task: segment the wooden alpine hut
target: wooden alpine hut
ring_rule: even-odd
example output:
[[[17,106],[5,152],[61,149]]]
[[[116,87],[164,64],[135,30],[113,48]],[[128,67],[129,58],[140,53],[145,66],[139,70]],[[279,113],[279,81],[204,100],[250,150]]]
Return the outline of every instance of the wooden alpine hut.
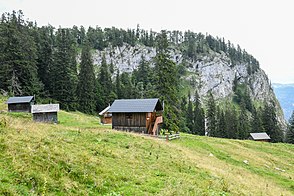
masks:
[[[34,96],[22,96],[20,97],[10,97],[7,101],[6,103],[8,104],[8,112],[26,112],[30,113],[31,111],[31,106],[34,104],[35,100]]]
[[[33,105],[32,108],[33,120],[37,122],[45,122],[54,123],[58,123],[58,117],[57,113],[59,110],[59,104],[44,104],[40,105]]]
[[[158,127],[163,121],[162,114],[163,110],[163,106],[158,98],[154,98],[152,99],[125,99],[115,100],[109,109],[108,112],[112,113],[112,128],[118,130],[134,131],[135,132],[146,133],[154,135],[158,135]]]
[[[270,142],[271,138],[269,136],[266,132],[262,132],[260,133],[250,133],[249,139],[252,140],[257,141]]]
[[[106,124],[112,124],[112,114],[109,112],[108,111],[110,108],[110,106],[106,107],[103,111],[102,110],[99,114],[101,120],[101,123]]]

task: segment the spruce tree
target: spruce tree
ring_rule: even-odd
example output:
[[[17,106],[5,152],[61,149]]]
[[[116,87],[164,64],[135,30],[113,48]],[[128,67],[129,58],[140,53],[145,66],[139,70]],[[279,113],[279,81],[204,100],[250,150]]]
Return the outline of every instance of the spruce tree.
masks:
[[[262,121],[261,117],[262,113],[262,110],[259,108],[257,108],[253,107],[252,116],[250,124],[251,128],[251,133],[265,132]]]
[[[179,116],[181,116],[179,108],[180,108],[180,105],[178,97],[179,87],[179,78],[177,74],[176,64],[170,59],[169,50],[169,45],[167,37],[166,31],[162,31],[156,38],[157,44],[156,48],[155,65],[155,85],[156,85],[155,89],[157,96],[165,103],[165,107],[163,115],[164,119],[164,127],[171,131],[175,131],[176,132],[180,130],[180,124],[181,124]]]
[[[250,127],[249,122],[248,124],[248,119],[246,107],[244,102],[242,101],[240,105],[240,110],[239,119],[238,124],[239,122],[238,130],[238,134],[237,138],[240,139],[247,139],[249,135]]]
[[[153,98],[157,96],[155,90],[155,85],[151,85],[153,84],[150,82],[148,82],[146,88],[145,93],[145,97],[148,98]]]
[[[50,76],[52,79],[51,85],[52,93],[52,97],[61,103],[61,108],[67,110],[76,110],[77,108],[76,88],[78,79],[77,74],[76,54],[75,47],[75,41],[70,33],[69,29],[65,29],[59,28],[56,34],[56,47],[54,51],[54,60],[51,72],[50,71]]]
[[[286,137],[286,142],[294,144],[294,110],[289,120],[289,124],[287,128]]]
[[[0,88],[11,93],[11,94],[20,96],[21,95],[31,95],[38,94],[42,88],[42,86],[38,78],[36,62],[37,57],[36,52],[36,44],[32,35],[35,27],[31,25],[31,23],[23,19],[23,14],[21,11],[17,12],[13,11],[12,14],[3,14],[1,19],[0,26]]]
[[[199,95],[197,90],[195,91],[194,100],[194,112],[193,110],[194,115],[193,116],[194,118],[193,123],[194,121],[193,128],[193,133],[200,135],[205,135],[205,118],[204,109],[203,109],[201,104]]]
[[[216,134],[216,106],[214,98],[211,92],[208,93],[207,111],[206,117],[207,121],[207,135],[211,136],[215,136]]]
[[[218,105],[216,108],[216,129],[211,135],[211,136],[216,137],[221,137],[221,132],[220,127],[222,122],[221,121],[221,115],[222,111],[220,107]]]
[[[37,55],[37,59],[38,75],[40,79],[44,86],[44,90],[45,92],[43,96],[48,97],[52,94],[51,83],[52,81],[50,77],[50,73],[53,65],[53,60],[54,40],[54,28],[51,26],[46,26],[38,29],[37,45],[38,46]]]
[[[141,82],[143,83],[143,87],[145,90],[148,83],[149,81],[150,83],[150,75],[149,75],[151,71],[150,68],[149,64],[145,59],[143,55],[141,56],[141,60],[138,66],[138,70],[136,76],[136,77],[137,82]]]
[[[225,113],[225,118],[224,116],[225,122],[226,138],[236,139],[237,138],[238,124],[238,115],[234,107],[228,107]]]
[[[271,101],[270,103],[265,102],[262,116],[263,126],[267,134],[271,137],[271,141],[274,142],[282,142],[283,140],[283,134],[280,128],[279,127],[277,118],[276,113],[274,102]]]
[[[117,97],[117,96],[114,92],[109,66],[106,61],[106,57],[105,54],[103,54],[99,72],[98,76],[98,80],[101,88],[101,98],[102,102],[101,104],[102,108],[99,109],[101,110],[114,101]]]
[[[225,121],[225,116],[224,111],[220,109],[218,112],[218,137],[225,138],[227,138],[226,126]]]
[[[120,99],[122,98],[122,94],[121,90],[122,86],[121,88],[121,82],[119,69],[117,69],[116,78],[115,83],[115,87],[117,98]]]
[[[131,76],[129,73],[125,72],[124,72],[120,75],[121,87],[121,98],[126,99],[135,98],[134,95],[135,93],[134,92],[135,86],[132,81]]]
[[[79,77],[78,75],[79,80],[77,90],[77,96],[79,105],[78,108],[80,111],[85,113],[92,114],[95,112],[95,77],[93,64],[92,59],[92,57],[89,44],[87,43],[86,42],[82,49],[81,57],[80,70]]]
[[[187,126],[191,133],[196,134],[195,130],[193,130],[195,126],[194,125],[195,122],[194,121],[193,106],[191,99],[191,95],[189,91],[188,98],[188,103],[187,112],[186,116]]]

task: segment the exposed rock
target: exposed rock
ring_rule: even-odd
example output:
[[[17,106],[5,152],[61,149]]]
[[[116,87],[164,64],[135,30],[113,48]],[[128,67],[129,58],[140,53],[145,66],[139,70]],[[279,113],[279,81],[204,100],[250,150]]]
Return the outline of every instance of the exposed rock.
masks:
[[[285,171],[284,169],[281,169],[277,167],[275,169],[282,172],[286,172]]]
[[[249,161],[248,160],[244,160],[243,163],[249,165]]]
[[[219,54],[217,53],[213,53],[208,56],[199,57],[197,61],[190,59],[186,60],[187,68],[189,72],[194,73],[186,78],[188,80],[195,76],[200,95],[203,96],[207,94],[207,92],[211,90],[213,94],[216,98],[225,98],[232,95],[233,79],[234,81],[235,75],[240,83],[247,83],[250,87],[250,93],[253,99],[262,100],[269,98],[274,97],[273,90],[272,90],[267,77],[263,70],[259,69],[252,74],[248,73],[247,64],[240,64],[232,66],[229,58],[223,53]],[[95,51],[94,55],[94,64],[100,65],[103,53],[105,54],[107,63],[113,63],[120,72],[131,72],[138,67],[142,55],[147,61],[151,62],[151,66],[154,65],[153,60],[156,54],[156,50],[155,48],[139,45],[132,47],[126,44],[121,47],[109,47],[102,51]],[[177,49],[173,48],[170,53],[172,60],[178,64],[183,62],[183,54]]]
[[[275,101],[277,106],[277,111],[282,111],[278,103],[268,78],[264,71],[262,69],[258,68],[253,71],[249,71],[249,64],[242,64],[232,65],[228,56],[224,52],[218,53],[212,51],[206,56],[199,56],[197,60],[189,59],[185,59],[185,64],[189,73],[185,80],[195,80],[195,88],[197,88],[202,99],[202,101],[210,90],[216,99],[222,99],[230,97],[234,94],[233,89],[233,84],[235,77],[237,78],[239,83],[244,83],[248,86],[249,93],[252,99],[253,100],[261,102],[271,100]],[[125,43],[122,47],[109,47],[102,51],[95,51],[93,56],[95,65],[100,65],[103,54],[105,54],[107,63],[111,63],[121,72],[131,72],[138,67],[142,56],[154,66],[154,58],[156,54],[156,49],[142,45],[137,45],[133,47]],[[177,64],[181,64],[184,60],[183,55],[180,50],[174,47],[170,52],[171,59]],[[285,121],[282,112],[278,112],[279,121],[285,124]]]

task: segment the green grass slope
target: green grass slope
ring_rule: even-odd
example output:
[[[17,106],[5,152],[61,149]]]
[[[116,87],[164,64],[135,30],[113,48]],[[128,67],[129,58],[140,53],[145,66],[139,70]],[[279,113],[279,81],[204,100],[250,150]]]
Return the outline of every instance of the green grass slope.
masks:
[[[294,146],[287,144],[276,144],[214,138],[195,136],[187,134],[181,134],[181,139],[168,142],[137,134],[115,131],[99,124],[99,119],[79,113],[70,113],[62,111],[59,114],[60,124],[56,125],[40,123],[33,123],[30,114],[8,113],[1,111],[0,116],[0,195],[137,195],[294,195]],[[0,106],[0,110],[5,108],[5,106]]]

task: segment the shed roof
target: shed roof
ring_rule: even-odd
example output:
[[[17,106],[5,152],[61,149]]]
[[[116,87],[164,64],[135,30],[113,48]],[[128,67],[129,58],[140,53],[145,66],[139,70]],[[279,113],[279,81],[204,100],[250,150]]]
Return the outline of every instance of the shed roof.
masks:
[[[7,101],[6,103],[8,104],[17,103],[28,103],[32,101],[33,99],[34,101],[34,96],[22,96],[20,97],[10,97]]]
[[[152,112],[155,110],[159,111],[164,109],[158,98],[153,98],[151,99],[125,99],[115,100],[108,111],[108,112],[115,113],[135,113],[133,112],[139,113]]]
[[[255,140],[270,140],[271,139],[267,134],[266,132],[263,132],[259,133],[250,133],[251,137]]]
[[[55,112],[59,111],[59,104],[44,104],[40,105],[32,105],[31,112],[32,113],[44,113]]]
[[[100,116],[105,114],[107,111],[108,113],[108,111],[110,107],[110,105],[107,107],[99,113]]]

